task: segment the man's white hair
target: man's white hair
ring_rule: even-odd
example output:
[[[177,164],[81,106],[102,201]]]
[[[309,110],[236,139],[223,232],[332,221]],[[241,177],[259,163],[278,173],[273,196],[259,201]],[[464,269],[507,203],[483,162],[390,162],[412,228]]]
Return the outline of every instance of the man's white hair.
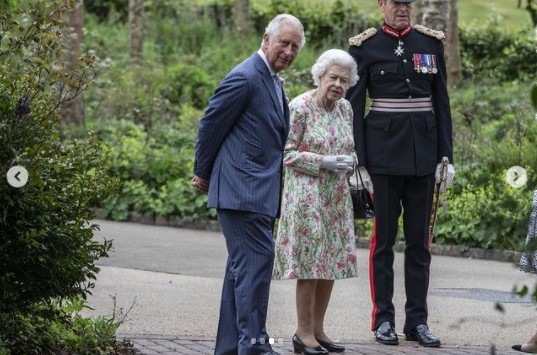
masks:
[[[301,33],[301,39],[300,48],[302,48],[306,42],[303,25],[296,17],[290,14],[278,14],[274,19],[270,21],[265,30],[266,35],[267,34],[269,39],[269,43],[272,43],[274,36],[278,35],[281,29],[282,25],[287,24],[291,25],[299,29]]]

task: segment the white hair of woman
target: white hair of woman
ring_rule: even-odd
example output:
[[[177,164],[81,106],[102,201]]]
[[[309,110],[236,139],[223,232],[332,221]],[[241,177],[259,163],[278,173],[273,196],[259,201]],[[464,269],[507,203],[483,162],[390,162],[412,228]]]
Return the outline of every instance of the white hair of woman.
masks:
[[[349,87],[355,86],[359,79],[357,72],[357,64],[353,57],[345,51],[340,49],[329,49],[321,54],[313,66],[311,70],[315,86],[319,86],[321,77],[326,73],[329,68],[335,65],[348,69],[350,73],[349,80]]]

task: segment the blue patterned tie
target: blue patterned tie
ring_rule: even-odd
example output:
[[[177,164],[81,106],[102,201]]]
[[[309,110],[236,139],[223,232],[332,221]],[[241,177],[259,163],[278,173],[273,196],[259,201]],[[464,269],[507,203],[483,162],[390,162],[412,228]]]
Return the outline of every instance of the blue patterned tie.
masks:
[[[280,106],[283,113],[283,104],[282,89],[281,82],[277,74],[272,75],[274,82]]]

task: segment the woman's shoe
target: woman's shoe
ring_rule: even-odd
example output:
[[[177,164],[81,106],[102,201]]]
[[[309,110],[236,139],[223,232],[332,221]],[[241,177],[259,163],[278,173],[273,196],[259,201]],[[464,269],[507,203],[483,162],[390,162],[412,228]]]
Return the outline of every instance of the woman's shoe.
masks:
[[[304,344],[299,337],[295,334],[292,339],[293,347],[294,347],[294,351],[296,354],[311,355],[328,355],[329,353],[325,348],[320,345],[315,347],[309,347]]]
[[[338,353],[343,352],[345,351],[345,347],[339,344],[333,342],[331,343],[324,342],[318,339],[316,339],[322,347],[323,347],[329,352],[333,352]]]
[[[527,353],[537,353],[537,344],[533,343],[526,343],[524,344],[518,345],[514,345],[511,347],[515,350]]]

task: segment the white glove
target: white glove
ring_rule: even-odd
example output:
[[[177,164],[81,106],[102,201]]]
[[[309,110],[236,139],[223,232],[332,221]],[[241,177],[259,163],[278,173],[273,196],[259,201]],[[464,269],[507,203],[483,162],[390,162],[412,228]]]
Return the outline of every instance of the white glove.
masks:
[[[370,194],[374,194],[374,190],[372,180],[370,176],[365,167],[361,166],[357,168],[360,174],[363,184],[363,186],[358,180],[357,182],[357,177],[358,173],[351,176],[349,180],[352,185],[357,187],[357,189],[361,189],[365,188]]]
[[[333,171],[339,174],[345,174],[353,170],[353,157],[349,155],[340,155],[334,156],[330,155],[328,156],[324,156],[321,163],[321,167],[328,170]]]
[[[442,183],[441,184],[439,188],[440,193],[445,193],[447,187],[449,187],[453,182],[453,181],[455,174],[455,170],[453,165],[448,163],[445,182],[441,182],[441,175],[440,177],[442,163],[441,165],[440,162],[437,166],[435,173],[435,180],[436,184]]]

